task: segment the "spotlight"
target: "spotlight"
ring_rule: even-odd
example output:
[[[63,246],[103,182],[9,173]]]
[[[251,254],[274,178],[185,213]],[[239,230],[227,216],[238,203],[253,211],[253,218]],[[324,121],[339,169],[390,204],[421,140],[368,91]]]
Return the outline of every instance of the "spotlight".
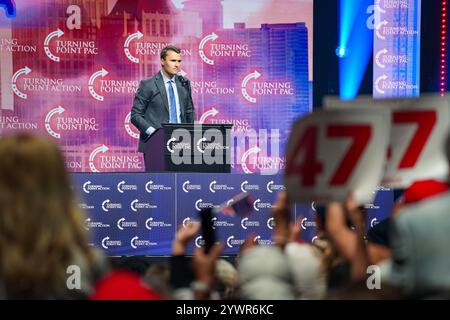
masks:
[[[345,46],[341,45],[336,48],[335,53],[339,58],[343,58],[347,56],[348,52],[347,48]]]

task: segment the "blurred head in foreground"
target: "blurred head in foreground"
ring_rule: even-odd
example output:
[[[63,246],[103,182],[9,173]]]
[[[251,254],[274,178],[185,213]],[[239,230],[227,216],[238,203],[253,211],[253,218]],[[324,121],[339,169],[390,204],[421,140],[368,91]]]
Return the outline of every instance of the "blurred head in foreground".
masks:
[[[88,241],[84,223],[85,217],[76,206],[68,175],[65,168],[63,157],[55,144],[48,140],[25,133],[7,136],[0,139],[0,297],[9,299],[22,298],[64,298],[90,291],[90,279],[95,259],[93,251],[88,246]],[[81,269],[81,282],[79,286],[75,278],[73,285],[81,288],[77,291],[69,290],[67,269],[72,265]]]

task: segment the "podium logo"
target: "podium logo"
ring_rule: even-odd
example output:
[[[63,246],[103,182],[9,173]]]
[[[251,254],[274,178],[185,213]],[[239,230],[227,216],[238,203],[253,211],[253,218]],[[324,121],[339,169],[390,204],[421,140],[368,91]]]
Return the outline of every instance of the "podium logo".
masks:
[[[245,230],[249,227],[258,227],[260,226],[260,222],[258,221],[253,221],[248,219],[250,218],[246,217],[241,220],[241,227]]]
[[[15,94],[19,97],[23,99],[27,99],[27,94],[18,89],[17,84],[18,78],[23,75],[27,75],[32,71],[29,67],[25,66],[25,67],[20,69],[13,74],[12,79],[12,89],[14,93]]]
[[[274,189],[276,191],[282,191],[286,189],[284,185],[280,184],[275,184],[274,181],[269,181],[266,186],[266,188],[269,193],[273,193]]]
[[[139,139],[139,134],[136,128],[135,127],[130,125],[131,121],[131,112],[129,112],[126,116],[124,122],[124,126],[126,131],[128,135],[135,139]]]
[[[100,70],[95,72],[90,76],[88,84],[88,88],[89,92],[93,98],[99,101],[104,101],[104,96],[102,96],[95,91],[94,87],[94,83],[97,78],[100,77],[104,78],[108,73],[108,71],[103,68]]]
[[[189,180],[186,180],[182,185],[182,190],[186,193],[188,193],[190,191],[197,190],[201,190],[201,185],[199,184],[191,184]]]
[[[117,189],[119,193],[124,193],[124,191],[137,191],[137,185],[129,184],[128,186],[125,181],[121,180],[117,185]]]
[[[91,192],[89,191],[105,191],[110,190],[110,188],[106,186],[94,184],[89,180],[82,185],[82,187],[83,191],[88,194]]]
[[[148,230],[152,230],[152,228],[157,227],[157,228],[168,227],[172,227],[172,224],[165,223],[164,221],[157,221],[150,217],[145,222],[145,226]]]
[[[155,209],[158,207],[155,205],[151,205],[150,203],[146,203],[140,202],[139,201],[137,198],[130,203],[130,207],[132,211],[136,212],[140,209]]]
[[[150,180],[145,185],[145,189],[147,193],[152,193],[152,191],[165,191],[172,190],[172,187],[170,186],[166,186],[162,184],[154,184],[154,181]]]
[[[107,250],[111,247],[118,247],[122,246],[122,241],[120,240],[110,240],[110,238],[111,237],[107,236],[102,239],[101,244],[102,247]]]
[[[136,221],[125,221],[125,218],[121,217],[117,222],[117,226],[119,230],[124,230],[124,228],[136,228],[138,226]]]
[[[109,200],[111,199],[107,199],[103,201],[101,207],[102,205],[102,210],[106,212],[109,212],[110,209],[122,209],[122,204],[120,203],[113,203]]]
[[[0,7],[4,9],[5,13],[7,18],[12,18],[16,17],[16,6],[14,1],[12,0],[0,0]]]
[[[243,239],[235,239],[234,235],[232,235],[227,238],[226,243],[229,248],[233,248],[235,246],[240,246],[246,241]]]

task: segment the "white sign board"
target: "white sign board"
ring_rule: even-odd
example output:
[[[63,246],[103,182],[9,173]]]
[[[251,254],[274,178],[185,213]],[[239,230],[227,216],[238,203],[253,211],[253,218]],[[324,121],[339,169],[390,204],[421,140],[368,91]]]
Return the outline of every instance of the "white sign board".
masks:
[[[287,148],[287,163],[285,171],[285,183],[290,198],[299,202],[305,202],[314,201],[318,203],[326,203],[330,201],[344,201],[349,191],[353,191],[356,201],[360,204],[373,202],[374,190],[379,184],[383,175],[386,158],[385,154],[389,137],[390,128],[389,113],[384,109],[365,109],[357,112],[346,110],[327,110],[315,112],[298,120],[293,126]]]
[[[426,95],[420,98],[410,99],[395,99],[371,100],[365,97],[351,101],[339,101],[335,99],[328,98],[324,100],[328,109],[333,109],[343,107],[363,108],[388,109],[391,115],[391,133],[389,146],[387,152],[387,163],[382,184],[396,188],[405,188],[415,181],[425,179],[433,179],[446,180],[448,176],[448,164],[445,154],[444,145],[448,132],[450,121],[450,104],[448,98],[432,95]]]

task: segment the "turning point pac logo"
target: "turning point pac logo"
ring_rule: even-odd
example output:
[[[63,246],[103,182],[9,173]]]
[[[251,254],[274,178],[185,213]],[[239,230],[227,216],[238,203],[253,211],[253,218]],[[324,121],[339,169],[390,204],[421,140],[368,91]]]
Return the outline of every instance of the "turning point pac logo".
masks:
[[[89,92],[93,98],[99,101],[103,101],[104,99],[104,97],[100,95],[95,91],[94,86],[94,81],[99,77],[105,77],[108,73],[108,71],[103,68],[101,70],[94,72],[91,76],[89,80],[88,86]]]

